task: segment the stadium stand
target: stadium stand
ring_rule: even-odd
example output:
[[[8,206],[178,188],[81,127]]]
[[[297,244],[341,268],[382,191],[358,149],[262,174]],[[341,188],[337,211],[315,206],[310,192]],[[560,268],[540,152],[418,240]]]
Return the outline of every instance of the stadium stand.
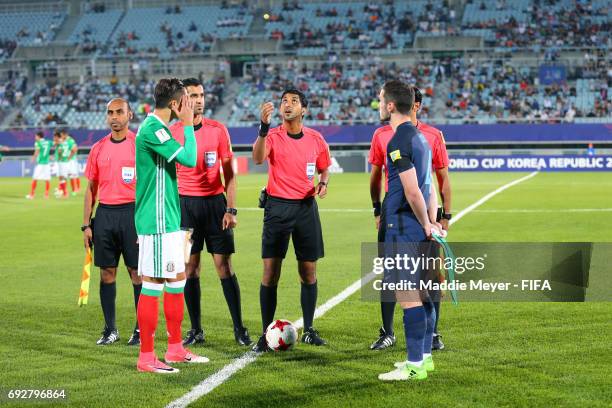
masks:
[[[155,81],[146,79],[123,82],[116,80],[107,81],[97,78],[91,78],[84,82],[62,83],[46,83],[37,85],[29,96],[24,111],[25,124],[32,126],[47,126],[66,125],[75,128],[102,129],[106,128],[105,119],[106,105],[109,100],[115,97],[123,97],[129,101],[135,114],[135,120],[142,120],[147,113],[152,109]],[[225,84],[223,78],[215,78],[205,83],[207,94],[206,107],[208,116],[211,116],[222,102]]]
[[[0,122],[6,116],[8,112],[16,106],[20,106],[28,88],[28,77],[23,73],[10,70],[0,74]]]
[[[246,36],[253,18],[248,12],[248,7],[241,7],[224,8],[220,6],[202,6],[178,7],[141,8],[128,10],[111,37],[112,45],[104,48],[104,53],[108,55],[129,55],[144,51],[166,55],[175,53],[208,51],[215,38],[240,38]]]
[[[422,115],[443,123],[568,122],[604,122],[612,116],[612,73],[609,56],[611,11],[608,0],[494,0],[334,1],[328,2],[270,1],[271,7],[236,1],[196,1],[160,2],[103,0],[83,3],[80,16],[60,0],[52,7],[42,2],[39,10],[0,4],[0,75],[7,75],[13,61],[36,61],[27,72],[5,77],[0,87],[0,122],[6,126],[34,126],[60,124],[77,127],[104,128],[104,105],[110,96],[127,96],[139,114],[145,113],[151,98],[152,81],[164,75],[192,76],[203,63],[210,67],[207,77],[219,66],[215,79],[207,83],[208,107],[231,126],[249,126],[257,123],[257,111],[261,101],[278,99],[282,88],[292,85],[306,91],[311,100],[309,120],[313,124],[378,123],[377,87],[388,78],[399,77],[417,85],[428,95]],[[250,57],[230,58],[231,47],[216,46],[253,40]],[[453,47],[465,35],[483,37],[480,49]],[[22,51],[47,47],[28,47],[39,43],[60,50],[38,58]],[[414,47],[435,42],[441,36],[449,38],[440,51]],[[256,41],[273,45],[265,52],[258,50]],[[227,88],[232,100],[222,100]],[[73,57],[69,64],[60,61]]]
[[[285,64],[252,64],[241,84],[240,90],[232,108],[229,124],[233,126],[243,126],[258,123],[257,111],[260,104],[265,101],[278,101],[283,90],[288,87],[297,87],[309,96],[309,124],[336,124],[379,123],[378,102],[379,85],[389,78],[400,78],[410,83],[414,83],[422,89],[424,94],[432,97],[436,79],[433,74],[433,63],[421,63],[413,65],[404,65],[383,62],[380,57],[368,56],[355,61],[349,60],[341,63],[337,61],[313,66],[308,66],[291,59]],[[428,115],[425,109],[423,118]]]
[[[463,34],[482,35],[488,46],[509,47],[525,47],[544,46],[548,47],[589,46],[599,46],[610,43],[610,24],[612,13],[607,0],[582,1],[566,0],[497,0],[493,1],[474,1],[466,5],[462,22]]]
[[[107,46],[107,41],[123,15],[123,11],[115,9],[113,10],[95,11],[93,10],[83,15],[69,38],[70,42],[76,45],[81,45],[82,49],[85,53],[92,53]]]
[[[26,46],[31,45],[43,45],[48,43],[53,40],[57,31],[66,17],[66,13],[56,12],[21,12],[19,13],[4,13],[0,14],[0,38],[2,42],[9,41],[13,41],[17,44]]]

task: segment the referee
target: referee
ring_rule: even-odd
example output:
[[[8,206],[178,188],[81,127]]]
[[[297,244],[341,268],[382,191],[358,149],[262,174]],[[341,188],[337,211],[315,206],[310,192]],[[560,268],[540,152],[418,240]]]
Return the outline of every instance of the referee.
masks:
[[[231,264],[231,254],[235,252],[233,229],[237,225],[236,194],[236,179],[232,164],[233,155],[228,130],[224,125],[216,121],[203,117],[205,106],[205,98],[203,84],[197,78],[189,78],[182,81],[189,97],[194,103],[194,117],[193,121],[197,148],[196,166],[191,168],[177,163],[177,175],[180,198],[182,228],[193,228],[191,253],[186,265],[185,301],[191,322],[191,327],[183,341],[183,345],[204,343],[204,332],[201,326],[200,254],[205,243],[208,252],[212,255],[213,262],[218,275],[233,323],[235,341],[244,347],[253,344],[242,320],[240,289],[238,281]],[[184,144],[184,126],[180,121],[169,128],[173,136],[179,143]],[[224,175],[225,187],[221,180],[221,171]]]
[[[262,238],[263,275],[260,290],[260,300],[263,334],[252,350],[258,352],[270,351],[265,336],[266,327],[273,321],[277,302],[277,287],[281,272],[282,263],[287,251],[290,237],[293,241],[301,284],[301,302],[304,324],[303,343],[320,346],[326,343],[312,326],[317,297],[316,261],[324,256],[322,231],[315,196],[322,198],[326,196],[331,162],[328,146],[320,133],[303,125],[303,118],[308,105],[305,95],[297,89],[287,89],[282,94],[280,107],[283,124],[275,128],[269,129],[275,105],[269,101],[261,106],[261,123],[259,133],[253,148],[253,158],[256,164],[268,161],[268,183],[259,205],[265,207]],[[318,172],[318,185],[314,185],[313,180]]]
[[[100,268],[100,297],[105,323],[101,338],[97,341],[97,345],[109,345],[119,340],[119,334],[115,320],[116,277],[119,258],[121,254],[132,281],[136,310],[143,282],[138,274],[138,247],[134,219],[135,187],[136,183],[135,164],[135,135],[128,128],[128,124],[133,115],[127,101],[121,98],[114,98],[107,105],[107,123],[111,129],[111,133],[93,145],[88,158],[85,173],[88,183],[84,201],[84,221],[82,226],[85,248],[94,244],[94,264]],[[140,345],[140,334],[137,322],[134,331],[127,345]],[[97,199],[99,201],[94,227],[91,216]]]

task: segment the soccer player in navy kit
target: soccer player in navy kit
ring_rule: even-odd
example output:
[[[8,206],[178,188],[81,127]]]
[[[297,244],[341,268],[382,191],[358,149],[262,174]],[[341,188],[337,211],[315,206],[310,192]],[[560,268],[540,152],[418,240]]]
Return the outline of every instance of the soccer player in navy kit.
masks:
[[[421,243],[430,240],[432,232],[438,231],[440,227],[436,222],[437,201],[432,191],[431,150],[426,140],[410,121],[410,115],[414,102],[414,92],[412,87],[400,81],[393,80],[385,83],[379,95],[381,120],[388,120],[394,131],[394,135],[387,145],[387,162],[389,166],[388,186],[389,190],[383,203],[381,225],[385,245],[385,257],[392,257],[407,250],[409,255],[416,256]],[[433,361],[431,357],[431,344],[435,319],[433,304],[422,291],[396,291],[395,295],[404,312],[403,320],[406,339],[407,360],[396,364],[396,369],[379,375],[379,379],[385,381],[425,379],[428,371],[433,371]],[[385,281],[391,275],[396,279],[406,280],[415,283],[418,287],[422,271],[407,273],[400,271],[385,271]]]

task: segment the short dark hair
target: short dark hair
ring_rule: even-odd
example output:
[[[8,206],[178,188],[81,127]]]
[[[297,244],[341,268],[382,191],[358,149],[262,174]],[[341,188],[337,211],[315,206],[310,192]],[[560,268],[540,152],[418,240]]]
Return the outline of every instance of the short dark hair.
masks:
[[[199,79],[192,77],[191,78],[187,78],[182,80],[184,87],[193,86],[203,86],[203,84]]]
[[[164,78],[159,80],[155,88],[154,92],[155,108],[168,108],[170,103],[174,100],[178,100],[184,92],[184,87],[183,82],[176,78]]]
[[[298,96],[300,100],[300,102],[303,108],[307,108],[308,106],[308,101],[304,93],[294,88],[288,88],[283,92],[281,96],[281,100],[283,99],[285,95],[289,94]]]
[[[389,80],[383,86],[385,102],[394,102],[398,112],[404,114],[408,114],[411,112],[414,102],[414,92],[412,87],[405,83],[399,80]]]
[[[55,137],[60,137],[61,135],[61,130],[59,129],[55,129],[53,135]]]
[[[42,131],[38,131],[35,133],[35,137],[36,136],[43,138],[44,138],[44,132]]]
[[[422,103],[423,96],[420,90],[415,86],[413,87],[414,95],[414,102]]]

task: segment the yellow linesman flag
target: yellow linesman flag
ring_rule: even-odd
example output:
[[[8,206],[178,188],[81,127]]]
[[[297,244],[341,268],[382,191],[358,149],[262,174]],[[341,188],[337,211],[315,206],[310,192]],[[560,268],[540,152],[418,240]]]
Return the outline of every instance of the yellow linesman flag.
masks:
[[[87,248],[87,251],[85,256],[83,268],[82,273],[81,283],[78,301],[78,306],[86,305],[88,302],[90,279],[91,264],[92,262],[91,248]]]

